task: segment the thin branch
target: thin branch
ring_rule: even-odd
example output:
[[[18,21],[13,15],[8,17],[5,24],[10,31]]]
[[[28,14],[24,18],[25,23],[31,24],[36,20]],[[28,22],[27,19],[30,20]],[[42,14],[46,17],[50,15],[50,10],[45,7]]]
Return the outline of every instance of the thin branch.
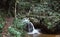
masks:
[[[15,19],[16,17],[16,7],[17,3],[15,1]]]

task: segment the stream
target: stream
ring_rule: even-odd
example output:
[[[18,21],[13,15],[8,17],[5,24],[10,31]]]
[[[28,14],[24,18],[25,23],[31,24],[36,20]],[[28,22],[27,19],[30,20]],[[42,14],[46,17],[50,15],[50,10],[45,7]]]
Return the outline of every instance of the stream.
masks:
[[[55,35],[49,34],[51,35],[47,34],[32,34],[28,35],[27,33],[26,37],[60,37],[60,35]]]
[[[26,37],[60,37],[60,35],[52,34],[43,34],[39,32],[41,30],[35,29],[35,28],[32,22],[28,21],[30,20],[26,18],[24,18],[24,22],[26,23],[28,27],[28,31]]]

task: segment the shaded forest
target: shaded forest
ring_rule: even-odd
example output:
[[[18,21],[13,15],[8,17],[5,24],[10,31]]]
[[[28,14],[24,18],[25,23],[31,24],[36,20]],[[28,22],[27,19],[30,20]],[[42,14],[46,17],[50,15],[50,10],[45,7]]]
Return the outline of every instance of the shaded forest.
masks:
[[[41,29],[41,32],[47,34],[59,34],[60,32],[60,1],[58,0],[0,0],[0,22],[1,20],[0,25],[1,23],[0,28],[0,33],[2,33],[2,29],[3,29],[5,25],[4,25],[6,21],[6,18],[10,19],[8,18],[14,18],[12,24],[13,22],[12,26],[13,24],[12,28],[8,29],[11,30],[13,29],[13,31],[11,32],[16,31],[16,33],[14,33],[14,34],[18,35],[16,34],[18,30],[19,31],[20,31],[18,27],[17,31],[15,29],[14,31],[15,26],[14,26],[16,23],[17,22],[19,22],[21,23],[17,23],[18,24],[19,27],[19,24],[22,24],[20,21],[18,21],[19,19],[20,20],[26,17],[29,18],[29,19],[34,25],[37,30],[37,28]],[[17,33],[21,34],[19,32]],[[17,17],[17,20],[16,19]],[[20,27],[21,27],[21,26],[20,25]],[[23,29],[24,29],[24,28],[23,27]],[[22,29],[22,31],[23,31],[23,30]],[[18,36],[18,37],[19,37],[20,36]],[[15,22],[15,23],[14,23],[14,22]]]

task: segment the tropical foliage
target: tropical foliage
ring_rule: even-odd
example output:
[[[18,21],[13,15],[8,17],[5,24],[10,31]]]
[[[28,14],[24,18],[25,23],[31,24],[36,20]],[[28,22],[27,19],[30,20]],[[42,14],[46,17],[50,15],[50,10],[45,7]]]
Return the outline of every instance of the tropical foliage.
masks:
[[[11,34],[14,34],[14,35],[19,35],[18,37],[20,37],[21,31],[24,31],[24,30],[22,30],[24,28],[24,23],[21,22],[22,18],[24,18],[24,17],[28,17],[28,18],[35,18],[33,20],[37,19],[38,20],[41,21],[41,19],[44,19],[44,20],[42,20],[43,23],[44,24],[44,28],[46,26],[48,30],[50,30],[51,32],[53,32],[58,29],[59,27],[57,28],[57,24],[58,26],[60,25],[58,23],[60,22],[60,13],[59,13],[60,12],[60,5],[59,4],[60,4],[60,2],[59,1],[54,1],[54,0],[52,1],[52,0],[11,0],[11,1],[8,1],[8,0],[5,1],[2,1],[0,2],[1,5],[0,5],[0,15],[1,17],[0,17],[0,29],[2,29],[4,25],[5,22],[4,19],[5,17],[15,17],[12,26],[9,27],[8,30]],[[38,25],[41,26],[41,24]],[[43,28],[43,27],[40,27]],[[2,2],[4,2],[2,3]],[[39,22],[39,23],[41,23]],[[19,30],[19,29],[21,29]],[[21,31],[20,30],[21,30]],[[22,33],[23,33],[23,32]]]

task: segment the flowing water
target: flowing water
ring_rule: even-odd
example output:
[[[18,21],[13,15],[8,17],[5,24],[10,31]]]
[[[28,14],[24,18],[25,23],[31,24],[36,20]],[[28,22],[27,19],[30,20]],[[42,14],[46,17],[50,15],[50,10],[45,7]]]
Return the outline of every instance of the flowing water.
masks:
[[[23,22],[26,23],[28,30],[27,28],[28,32],[27,34],[40,34],[39,30],[37,28],[36,30],[32,22],[29,22],[31,21],[27,18],[25,18],[24,17]]]
[[[30,34],[28,35],[27,33],[26,37],[60,37],[60,35],[56,35],[48,34]]]
[[[60,35],[56,35],[50,34],[43,34],[38,31],[40,30],[35,29],[33,24],[31,24],[33,23],[28,20],[30,19],[24,18],[25,23],[30,23],[28,25],[28,29],[29,31],[26,36],[27,37],[60,37]],[[32,32],[31,30],[32,28]]]
[[[30,25],[33,27],[30,27],[34,30],[32,32],[28,32],[28,34],[40,34],[39,30],[34,28],[34,26],[30,21]],[[29,28],[29,25],[28,26]]]

